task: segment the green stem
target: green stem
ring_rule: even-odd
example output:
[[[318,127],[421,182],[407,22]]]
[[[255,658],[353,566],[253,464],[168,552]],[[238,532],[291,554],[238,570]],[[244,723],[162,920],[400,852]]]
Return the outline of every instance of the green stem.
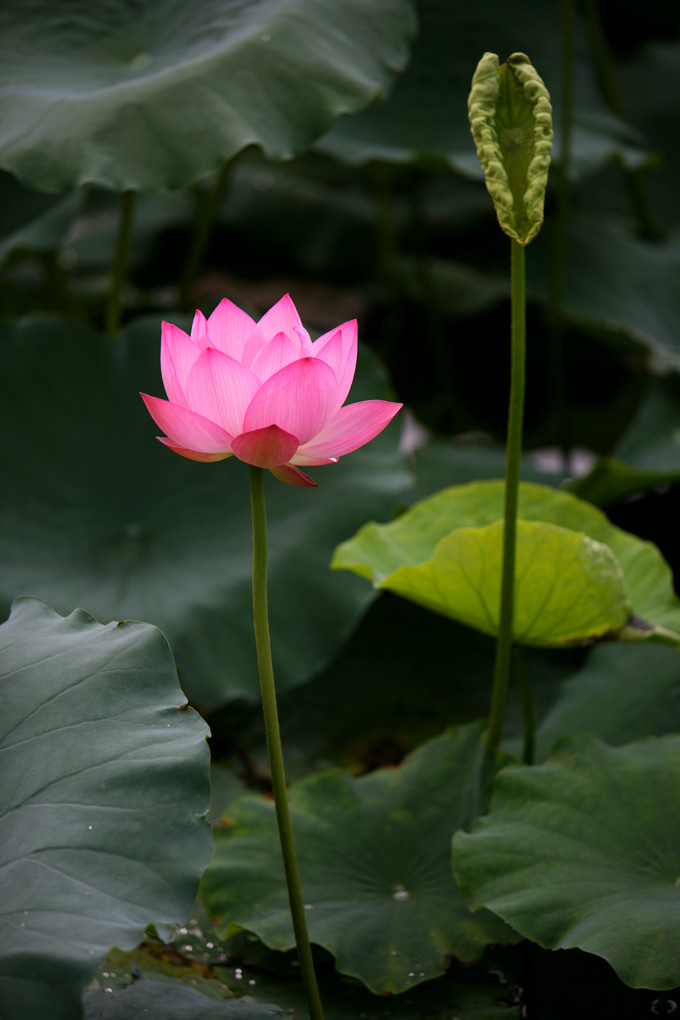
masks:
[[[263,469],[250,465],[250,485],[253,531],[253,606],[255,633],[267,743],[278,827],[290,907],[302,977],[311,1020],[323,1020],[323,1013],[308,935],[288,801],[276,700],[267,607],[267,529]]]
[[[123,193],[111,283],[105,309],[104,322],[105,333],[110,337],[116,336],[119,328],[121,315],[121,300],[123,288],[126,279],[133,222],[137,193],[131,189]]]
[[[215,220],[224,196],[231,164],[225,161],[212,184],[205,192],[203,196],[198,218],[190,245],[180,284],[179,306],[183,310],[188,310],[190,302],[191,291],[202,265],[209,240],[211,236]]]
[[[513,632],[516,531],[524,403],[526,350],[525,295],[525,248],[515,241],[511,241],[511,336],[512,346],[511,381],[506,456],[503,547],[500,615],[490,713],[485,739],[486,748],[495,752],[500,742],[508,691]]]
[[[516,646],[514,656],[515,675],[519,694],[522,715],[523,737],[523,760],[526,764],[533,765],[535,749],[535,714],[531,687],[526,670],[523,653],[521,647]]]

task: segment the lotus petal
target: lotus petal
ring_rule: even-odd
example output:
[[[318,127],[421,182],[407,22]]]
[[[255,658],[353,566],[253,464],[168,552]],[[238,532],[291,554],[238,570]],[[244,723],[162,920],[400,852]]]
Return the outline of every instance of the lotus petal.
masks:
[[[239,362],[215,348],[208,348],[202,352],[188,375],[186,389],[187,403],[207,418],[218,423],[234,437],[244,430],[243,420],[246,410],[261,385],[257,377]]]
[[[389,423],[403,405],[393,402],[378,400],[369,400],[347,405],[337,412],[323,430],[312,441],[300,447],[297,456],[303,458],[300,463],[312,463],[311,458],[338,458],[352,452],[375,438]]]
[[[262,316],[246,342],[241,359],[244,365],[250,366],[255,356],[263,346],[280,332],[284,332],[297,346],[298,342],[295,331],[295,326],[301,325],[301,320],[290,295],[286,294]]]
[[[204,315],[200,310],[196,310],[191,331],[191,338],[198,346],[202,350],[211,345],[207,327],[207,322]]]
[[[271,425],[266,427],[242,433],[232,440],[232,448],[234,453],[240,460],[258,467],[270,468],[285,464],[291,457],[297,448],[298,444],[298,438],[275,425]]]
[[[174,447],[205,454],[231,454],[232,436],[218,424],[189,409],[162,399],[141,393],[141,395],[149,412],[156,423],[167,435]]]
[[[267,343],[260,350],[253,360],[250,366],[250,371],[254,374],[263,382],[288,364],[298,359],[299,353],[294,343],[283,333],[279,333]]]
[[[255,321],[240,308],[225,297],[218,305],[207,320],[207,328],[211,343],[224,353],[240,361],[247,340],[256,327]]]
[[[157,437],[158,440],[174,452],[188,459],[200,462],[216,462],[227,458],[233,456],[233,452],[226,452],[210,454],[206,453],[201,453],[181,447],[165,437]]]
[[[168,398],[171,402],[185,407],[189,406],[185,395],[187,375],[200,354],[200,349],[188,335],[178,327],[170,323],[162,322],[161,358],[161,371],[165,390]]]
[[[338,381],[338,388],[336,402],[336,410],[341,407],[347,397],[353,381],[356,369],[358,342],[358,328],[356,320],[351,320],[318,338],[314,345],[315,355],[328,363],[335,370]],[[339,331],[341,339],[339,344],[337,339]]]
[[[290,485],[302,487],[318,487],[317,483],[306,474],[290,464],[287,464],[270,468],[270,471],[278,480]]]
[[[243,425],[243,431],[250,431],[273,424],[298,437],[300,444],[308,442],[320,432],[329,420],[334,410],[337,382],[335,374],[329,366],[317,358],[303,358],[289,364],[263,383],[253,398],[245,414]]]

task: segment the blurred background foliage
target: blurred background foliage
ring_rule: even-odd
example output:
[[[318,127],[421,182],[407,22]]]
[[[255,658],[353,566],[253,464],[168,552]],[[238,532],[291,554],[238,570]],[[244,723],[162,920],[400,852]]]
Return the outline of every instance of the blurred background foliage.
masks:
[[[145,21],[131,2],[106,6],[115,28],[33,0],[3,5],[0,84],[0,262],[2,470],[6,478],[0,508],[1,602],[25,593],[45,597],[62,613],[81,605],[102,620],[137,617],[160,626],[171,642],[184,689],[212,726],[218,801],[267,784],[248,612],[249,531],[244,471],[234,461],[207,467],[172,459],[157,443],[136,391],[162,392],[157,364],[160,318],[186,325],[195,307],[208,313],[224,295],[259,315],[288,290],[309,330],[319,333],[356,316],[364,348],[353,399],[392,394],[407,406],[400,425],[346,463],[318,471],[318,493],[270,487],[272,534],[272,611],[284,737],[291,779],[333,763],[360,773],[400,762],[408,750],[452,724],[479,719],[486,712],[494,642],[386,594],[377,599],[358,578],[326,572],[333,548],[367,519],[388,520],[416,500],[447,485],[501,476],[509,373],[509,245],[496,223],[469,133],[466,104],[471,76],[483,51],[527,53],[548,86],[554,105],[556,137],[543,231],[528,251],[528,375],[523,478],[567,487],[607,510],[612,522],[656,543],[677,572],[680,499],[680,134],[680,9],[661,0],[583,0],[579,3],[428,0],[306,1],[285,25],[279,1],[186,5],[157,0]],[[679,729],[675,656],[668,649],[529,652],[543,751],[578,719],[613,743]],[[103,337],[121,211],[136,193],[119,337]],[[644,675],[656,661],[664,712],[625,702],[615,678]],[[506,746],[517,749],[520,707],[511,703]],[[16,70],[31,54],[34,80]]]
[[[466,101],[472,72],[482,51],[527,51],[553,96],[556,138],[544,229],[529,250],[528,367],[524,478],[569,487],[607,510],[614,522],[656,542],[676,569],[675,523],[680,493],[680,205],[675,173],[680,65],[680,16],[665,4],[499,2],[484,0],[469,9],[445,0],[376,2],[354,23],[354,6],[307,0],[305,18],[287,27],[274,0],[246,6],[202,3],[190,18],[173,0],[159,2],[157,37],[121,2],[116,30],[104,37],[87,21],[47,16],[41,39],[35,24],[42,2],[33,0],[31,11],[5,8],[5,81],[0,108],[13,110],[0,134],[0,295],[5,326],[3,386],[4,460],[9,479],[2,505],[3,603],[24,592],[45,597],[62,613],[79,603],[103,620],[125,615],[158,623],[170,639],[188,696],[216,722],[216,742],[242,742],[244,720],[256,698],[247,623],[248,521],[239,464],[197,469],[157,448],[135,391],[161,392],[156,365],[159,318],[185,323],[196,306],[208,313],[225,294],[258,315],[289,290],[309,328],[319,332],[357,316],[365,351],[353,398],[391,391],[408,409],[401,424],[353,460],[322,472],[313,508],[280,486],[271,494],[274,519],[273,628],[277,631],[277,564],[296,592],[297,616],[283,611],[278,630],[280,683],[309,707],[319,691],[339,685],[359,733],[371,717],[365,685],[350,694],[358,670],[367,669],[415,700],[408,654],[390,640],[421,612],[384,596],[358,627],[374,596],[356,579],[323,573],[333,547],[368,518],[384,519],[444,485],[502,476],[509,365],[508,243],[497,227],[468,131]],[[474,679],[466,649],[485,677],[491,642],[428,618],[430,681],[445,696],[453,672],[451,703],[430,725],[410,709],[374,737],[386,761],[397,759],[429,729],[483,712],[485,682]],[[121,196],[101,181],[137,192],[122,305],[123,333],[114,341],[95,335],[104,323],[121,214]],[[50,39],[52,52],[36,75],[50,92],[26,81],[11,90],[13,61]],[[249,61],[287,100],[270,106],[242,73]],[[314,57],[299,54],[298,37],[334,70],[316,83]],[[208,85],[237,82],[215,108],[203,98]],[[363,742],[357,768],[379,764],[382,756]],[[63,84],[71,61],[77,66],[78,103]],[[70,144],[55,144],[57,115],[70,123]],[[145,113],[147,135],[130,129],[131,108]],[[315,527],[323,549],[312,554],[302,536]],[[348,761],[348,747],[325,748],[332,760]],[[343,44],[323,50],[331,24]],[[117,107],[112,98],[125,72],[127,91]],[[247,125],[222,116],[230,103]],[[16,129],[20,113],[33,131]]]

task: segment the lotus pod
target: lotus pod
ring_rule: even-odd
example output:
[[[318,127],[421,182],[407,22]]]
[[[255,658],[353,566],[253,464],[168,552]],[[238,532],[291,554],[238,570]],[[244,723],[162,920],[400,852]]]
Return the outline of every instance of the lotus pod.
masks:
[[[470,126],[485,177],[487,188],[493,200],[501,228],[519,244],[526,245],[537,235],[543,220],[544,200],[552,146],[552,110],[549,93],[527,56],[521,53],[514,53],[499,67],[498,55],[486,52],[476,68],[468,103]]]

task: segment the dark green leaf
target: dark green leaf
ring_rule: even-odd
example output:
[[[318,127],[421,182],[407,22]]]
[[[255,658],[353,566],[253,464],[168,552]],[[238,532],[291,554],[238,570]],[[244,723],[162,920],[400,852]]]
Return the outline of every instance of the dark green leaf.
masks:
[[[303,0],[293,8],[283,0],[202,0],[188,9],[181,0],[157,0],[142,6],[119,0],[104,5],[84,5],[77,0],[62,0],[57,9],[46,0],[11,0],[3,5],[0,17],[0,163],[37,190],[58,191],[93,182],[119,189],[151,191],[180,188],[215,170],[247,145],[258,144],[273,158],[287,158],[306,147],[341,114],[360,109],[387,90],[396,72],[404,68],[415,20],[410,0],[374,0],[368,18],[361,0]]]
[[[479,810],[481,777],[484,760],[480,724],[452,731],[418,749],[400,768],[377,771],[358,780],[340,771],[326,772],[306,780],[291,789],[290,798],[310,939],[333,953],[339,971],[360,978],[374,993],[399,992],[444,973],[446,954],[454,953],[467,960],[479,959],[487,943],[512,941],[514,935],[489,914],[470,916],[450,875],[450,839],[456,829],[470,827]],[[273,803],[265,798],[247,797],[233,803],[216,835],[216,855],[203,880],[203,896],[207,911],[222,935],[244,928],[257,934],[273,949],[289,949],[294,943]]]
[[[522,934],[546,948],[578,948],[605,958],[624,982],[635,988],[668,989],[680,984],[680,800],[680,738],[668,737],[613,749],[590,737],[561,739],[544,766],[507,768],[498,774],[490,815],[480,820],[473,833],[458,833],[454,841],[454,867],[463,891],[474,909],[483,905],[499,914]]]
[[[62,619],[44,601],[19,599],[8,622],[0,628],[2,719],[3,802],[0,812],[3,851],[0,873],[3,918],[0,963],[4,1018],[11,1020],[42,1016],[67,1020],[79,1016],[80,992],[112,943],[132,949],[150,923],[164,926],[187,918],[201,873],[211,855],[211,836],[205,817],[209,801],[207,727],[193,711],[186,708],[166,642],[155,628],[135,623],[101,625],[81,610]]]
[[[590,733],[613,745],[619,745],[642,738],[680,732],[680,659],[675,650],[661,646],[648,645],[633,648],[621,646],[604,645],[593,650],[585,666],[572,677],[565,681],[552,706],[539,725],[537,732],[537,757],[545,757],[556,739],[564,735],[578,733]]]

